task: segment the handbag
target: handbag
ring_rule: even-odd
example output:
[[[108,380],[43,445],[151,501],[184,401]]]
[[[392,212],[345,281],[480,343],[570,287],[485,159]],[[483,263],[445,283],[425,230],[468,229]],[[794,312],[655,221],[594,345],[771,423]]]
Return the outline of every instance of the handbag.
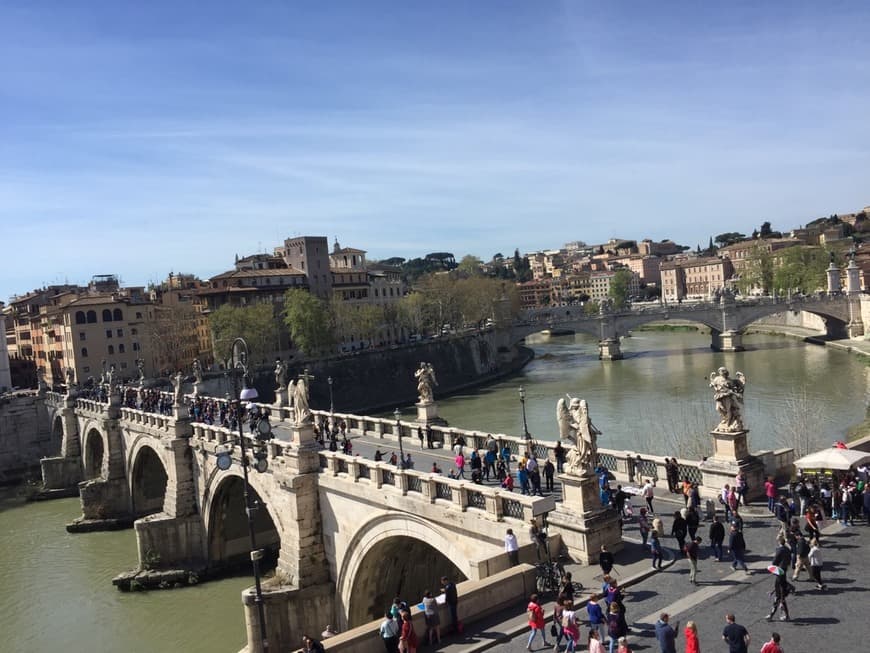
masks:
[[[550,633],[552,637],[556,637],[558,634],[557,626],[554,622],[550,627]]]

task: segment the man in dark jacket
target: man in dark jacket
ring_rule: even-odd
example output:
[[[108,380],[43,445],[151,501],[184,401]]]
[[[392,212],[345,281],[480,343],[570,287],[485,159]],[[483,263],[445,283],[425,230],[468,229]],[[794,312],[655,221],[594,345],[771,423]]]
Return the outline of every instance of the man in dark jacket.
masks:
[[[676,648],[675,641],[678,633],[679,621],[673,627],[669,625],[669,615],[663,612],[655,625],[655,630],[656,638],[659,644],[661,653],[676,653]]]
[[[708,535],[714,555],[718,561],[721,561],[723,556],[723,544],[725,536],[725,531],[724,526],[719,520],[718,516],[714,515],[712,524],[710,525]]]
[[[772,563],[775,566],[781,569],[783,573],[780,575],[784,575],[791,561],[791,550],[786,546],[784,537],[780,534],[777,538],[777,548]]]

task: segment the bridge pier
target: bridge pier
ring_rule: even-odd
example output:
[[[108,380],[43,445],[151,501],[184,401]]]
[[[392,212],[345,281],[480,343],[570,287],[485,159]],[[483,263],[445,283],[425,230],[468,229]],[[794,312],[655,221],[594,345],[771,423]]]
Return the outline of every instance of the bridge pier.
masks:
[[[765,475],[763,462],[749,453],[748,442],[748,430],[733,432],[722,432],[715,430],[710,433],[713,439],[714,454],[699,464],[702,474],[702,484],[706,495],[713,496],[720,492],[725,484],[733,485],[736,475],[741,471],[745,473],[748,490],[747,498],[752,499],[759,498],[763,495]]]
[[[103,418],[99,420],[100,429],[105,441],[100,477],[82,482],[79,487],[82,510],[82,516],[66,526],[68,532],[87,532],[103,530],[114,530],[132,527],[133,521],[129,484],[126,475],[125,448],[119,418],[119,406],[110,403]]]
[[[735,330],[728,330],[720,332],[711,331],[711,348],[716,351],[725,352],[733,352],[744,351],[743,339],[744,332]]]
[[[68,394],[63,399],[63,403],[59,413],[62,426],[62,436],[60,456],[42,458],[40,462],[42,474],[43,490],[40,494],[40,498],[47,498],[75,496],[79,494],[78,485],[83,479],[83,466],[81,454],[81,443],[75,411],[75,397]]]
[[[598,345],[599,349],[599,360],[621,360],[623,357],[621,350],[620,342],[618,337],[608,338],[599,341]]]
[[[326,553],[324,546],[318,484],[319,466],[319,449],[312,424],[294,424],[292,428],[290,450],[284,453],[285,467],[273,469],[275,480],[286,490],[271,508],[274,512],[285,516],[279,559],[274,579],[264,583],[263,594],[267,635],[270,651],[296,649],[302,632],[320,632],[325,622],[336,623],[335,585],[330,579]],[[261,653],[259,618],[253,588],[243,591],[242,601],[244,607],[248,642],[247,653]]]

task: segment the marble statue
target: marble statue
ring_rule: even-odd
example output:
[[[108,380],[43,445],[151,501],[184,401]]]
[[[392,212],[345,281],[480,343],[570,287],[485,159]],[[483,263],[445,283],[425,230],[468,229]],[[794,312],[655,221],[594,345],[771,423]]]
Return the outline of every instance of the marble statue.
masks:
[[[141,386],[144,382],[145,378],[144,364],[144,360],[140,359],[136,359],[136,364],[139,377],[138,379]]]
[[[314,378],[309,374],[306,368],[298,378],[295,384],[291,384],[295,419],[297,425],[309,423],[312,419],[312,415],[309,405],[309,381]]]
[[[717,371],[709,373],[709,385],[713,390],[716,408],[720,416],[721,420],[714,430],[721,432],[737,432],[745,430],[742,418],[742,408],[744,391],[746,383],[746,378],[742,372],[736,372],[735,377],[731,378],[728,369],[720,366]]]
[[[44,393],[48,388],[47,384],[45,380],[45,374],[43,369],[39,368],[36,373],[37,377],[37,387],[39,393]]]
[[[434,387],[437,383],[433,366],[429,363],[421,362],[419,367],[415,373],[419,398],[419,403],[424,404],[434,402]]]
[[[587,401],[567,396],[570,403],[563,397],[557,403],[557,419],[561,438],[573,440],[574,446],[568,453],[566,457],[566,473],[576,475],[592,472],[597,462],[597,437],[602,432],[593,425],[589,415]]]
[[[75,372],[73,368],[67,367],[65,370],[65,374],[67,389],[68,394],[74,389],[75,385]]]
[[[174,394],[174,406],[179,407],[183,406],[183,375],[181,371],[178,371],[172,378]]]
[[[106,373],[106,377],[107,393],[110,396],[114,395],[117,391],[117,387],[116,368],[114,364],[112,364]]]
[[[99,383],[102,388],[107,382],[107,375],[108,373],[107,362],[104,358],[101,362],[102,366],[102,370]]]
[[[276,366],[274,372],[276,384],[277,385],[276,390],[281,391],[287,384],[287,370],[282,360],[279,357],[276,361]]]
[[[197,384],[202,383],[203,379],[202,367],[198,359],[194,359],[192,365],[192,369],[196,385]]]

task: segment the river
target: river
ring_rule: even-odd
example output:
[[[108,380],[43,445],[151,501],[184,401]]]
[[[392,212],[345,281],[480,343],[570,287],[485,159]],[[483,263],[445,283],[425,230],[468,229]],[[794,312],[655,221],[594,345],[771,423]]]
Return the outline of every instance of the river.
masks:
[[[707,433],[717,421],[706,376],[720,364],[747,374],[745,414],[752,450],[785,446],[795,431],[811,431],[813,444],[823,446],[843,437],[848,428],[864,419],[870,384],[870,369],[847,353],[786,338],[760,335],[746,337],[747,352],[723,354],[709,351],[709,336],[690,332],[668,333],[649,331],[624,340],[625,361],[598,362],[596,341],[582,336],[531,340],[537,356],[518,376],[479,390],[439,401],[440,414],[458,427],[519,434],[523,431],[518,386],[525,386],[528,429],[537,437],[550,440],[555,432],[555,403],[565,392],[589,400],[591,419],[603,432],[598,444],[603,447],[689,457],[692,448],[704,452],[710,447]],[[137,564],[135,537],[132,531],[70,535],[63,526],[81,513],[78,498],[28,504],[8,496],[0,500],[0,651],[175,653],[236,652],[245,644],[240,592],[251,583],[246,576],[179,590],[124,594],[111,587],[112,576]]]

